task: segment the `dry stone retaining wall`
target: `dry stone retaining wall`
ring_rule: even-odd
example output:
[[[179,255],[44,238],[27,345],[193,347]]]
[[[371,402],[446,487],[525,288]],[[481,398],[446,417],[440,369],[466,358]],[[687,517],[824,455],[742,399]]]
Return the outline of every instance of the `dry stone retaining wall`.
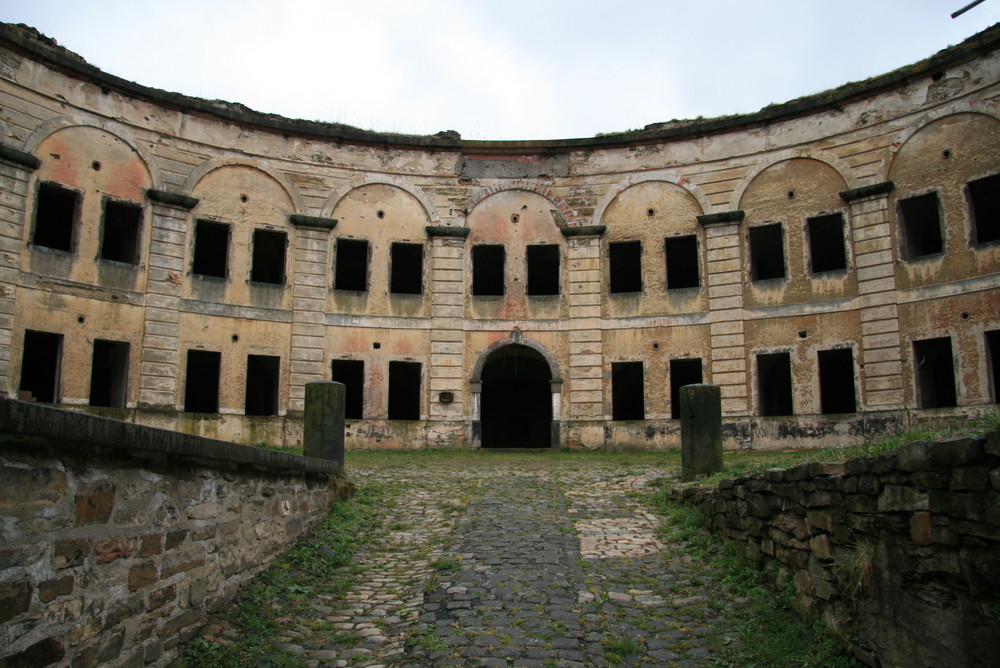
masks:
[[[1000,665],[1000,647],[995,640],[1000,629],[1000,431],[981,438],[916,443],[891,453],[839,463],[816,463],[720,482],[718,489],[688,488],[676,491],[676,498],[698,506],[712,528],[758,566],[775,567],[779,584],[791,583],[795,590],[794,605],[801,612],[822,617],[839,633],[856,635],[859,656],[871,665],[957,667]]]
[[[0,665],[163,665],[176,658],[179,644],[196,633],[210,612],[217,610],[247,581],[326,513],[330,504],[347,491],[347,483],[330,479],[334,463],[192,437],[9,400],[0,400]]]

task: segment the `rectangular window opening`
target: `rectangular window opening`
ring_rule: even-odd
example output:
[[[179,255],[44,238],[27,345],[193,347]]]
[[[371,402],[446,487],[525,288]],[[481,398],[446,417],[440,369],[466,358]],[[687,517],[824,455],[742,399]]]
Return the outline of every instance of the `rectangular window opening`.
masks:
[[[331,365],[331,379],[335,382],[339,382],[345,386],[345,419],[363,419],[364,385],[364,362],[360,360],[332,360]]]
[[[699,273],[697,237],[693,235],[667,238],[665,242],[666,284],[668,290],[691,288],[699,287],[700,283]]]
[[[221,360],[221,352],[194,350],[188,350],[187,356],[184,412],[191,413],[218,413]]]
[[[89,405],[96,406],[118,408],[126,408],[128,371],[130,343],[95,339],[93,346]]]
[[[757,281],[781,278],[785,277],[785,266],[783,246],[782,225],[778,223],[750,228],[749,233],[749,239],[751,270],[751,280]]]
[[[100,259],[131,264],[138,264],[139,231],[141,227],[142,209],[138,204],[105,200],[104,205]]]
[[[760,415],[765,416],[785,416],[793,414],[791,369],[789,353],[771,353],[756,355],[760,409]]]
[[[973,221],[973,244],[985,244],[1000,240],[1000,174],[969,182],[967,192]]]
[[[263,355],[247,355],[245,398],[245,414],[252,416],[273,416],[278,415],[280,357]]]
[[[913,342],[914,364],[916,370],[917,392],[918,408],[936,408],[957,406],[957,397],[951,340],[950,336]]]
[[[839,213],[809,218],[807,224],[810,258],[810,266],[813,274],[841,270],[847,269],[847,258],[845,249],[843,215]]]
[[[994,403],[1000,403],[1000,330],[994,330],[985,332],[986,348],[987,370]]]
[[[225,278],[227,274],[227,268],[230,228],[228,224],[217,223],[208,221],[197,221],[195,231],[195,242],[192,269],[192,274],[209,277]]]
[[[609,243],[609,287],[610,293],[642,292],[641,251],[641,242],[637,241],[629,242],[615,242]]]
[[[905,259],[911,260],[943,252],[943,246],[938,199],[936,192],[926,194],[899,201],[899,217],[902,228],[903,244]]]
[[[411,243],[392,243],[390,251],[391,255],[390,262],[390,293],[401,294],[420,295],[423,291],[423,245]]]
[[[817,351],[821,410],[822,414],[831,414],[852,413],[856,412],[856,392],[854,372],[853,350],[848,348]]]
[[[258,229],[254,231],[252,263],[250,280],[254,282],[283,285],[286,279],[285,274],[287,236],[284,232]]]
[[[560,253],[559,245],[528,245],[527,250],[527,282],[526,295],[531,296],[551,296],[559,294]]]
[[[26,330],[24,336],[24,343],[22,355],[21,374],[19,389],[24,399],[44,403],[58,403],[60,372],[63,336],[59,334]]]
[[[388,412],[388,420],[420,420],[420,397],[421,363],[393,361],[389,363]]]
[[[642,362],[620,362],[612,364],[612,420],[645,420],[644,401],[644,375]]]
[[[32,240],[35,245],[68,252],[73,251],[73,233],[79,200],[79,193],[52,183],[42,183],[39,188],[35,212],[35,226]]]
[[[472,295],[477,296],[501,296],[505,294],[504,276],[505,250],[502,245],[477,245],[472,248]]]
[[[702,383],[702,359],[672,359],[669,366],[671,397],[671,419],[681,419],[680,396],[680,390],[682,386]]]
[[[334,289],[341,290],[364,292],[368,290],[368,266],[369,244],[367,240],[343,239],[337,239],[336,246],[334,281]]]

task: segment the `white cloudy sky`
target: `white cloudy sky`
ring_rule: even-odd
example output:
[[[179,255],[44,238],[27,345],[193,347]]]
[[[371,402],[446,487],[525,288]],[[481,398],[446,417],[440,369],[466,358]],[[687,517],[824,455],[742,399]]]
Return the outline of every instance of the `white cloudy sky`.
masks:
[[[582,137],[637,128],[659,121],[747,112],[885,72],[920,60],[1000,21],[1000,0],[988,0],[954,20],[949,16],[971,0],[163,0],[0,0],[0,20],[31,25],[107,72],[147,85],[206,98],[241,102],[254,109],[295,118],[343,123],[380,131],[423,134],[452,129],[467,139],[501,140]]]

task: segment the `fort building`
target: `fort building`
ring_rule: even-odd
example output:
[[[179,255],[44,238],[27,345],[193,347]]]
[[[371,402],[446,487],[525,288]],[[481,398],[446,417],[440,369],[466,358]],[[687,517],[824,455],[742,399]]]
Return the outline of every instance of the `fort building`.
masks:
[[[695,382],[721,387],[726,447],[803,447],[856,442],[915,421],[959,419],[994,409],[1000,382],[1000,26],[893,73],[739,116],[658,123],[637,131],[579,139],[542,141],[469,141],[450,131],[428,136],[386,134],[253,112],[243,106],[156,90],[106,74],[28,27],[3,24],[0,29],[0,384],[6,395],[244,444],[298,445],[307,382],[337,380],[347,387],[348,448],[511,447],[679,447],[679,388]]]

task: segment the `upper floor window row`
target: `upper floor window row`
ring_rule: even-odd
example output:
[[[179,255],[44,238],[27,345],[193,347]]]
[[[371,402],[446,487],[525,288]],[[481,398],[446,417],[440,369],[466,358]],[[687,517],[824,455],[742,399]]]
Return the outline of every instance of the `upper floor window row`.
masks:
[[[192,273],[198,276],[216,278],[224,278],[228,277],[229,249],[231,238],[231,225],[214,221],[198,220],[195,226],[195,235],[192,262]],[[285,232],[267,229],[257,229],[253,231],[251,252],[250,281],[263,284],[284,285],[286,281],[285,269],[286,263],[287,236]]]
[[[560,247],[554,244],[527,245],[525,257],[526,271],[527,278],[525,292],[528,297],[555,296],[560,294]],[[503,245],[495,244],[474,245],[471,250],[472,264],[472,295],[477,296],[501,296],[505,294],[506,251]]]
[[[334,289],[361,292],[367,291],[369,284],[369,265],[371,261],[372,249],[368,241],[361,239],[337,238],[334,257]],[[423,295],[423,245],[418,243],[394,242],[390,245],[389,260],[389,293],[400,295]]]
[[[31,240],[34,245],[64,252],[74,252],[76,244],[76,231],[83,199],[79,192],[53,182],[43,182],[39,186],[35,210],[35,220]],[[138,264],[140,255],[139,247],[142,223],[142,206],[136,203],[116,200],[106,197],[102,201],[98,259],[134,265]]]
[[[938,193],[932,191],[902,199],[898,203],[897,210],[903,259],[910,260],[939,255],[945,251],[945,235],[942,223],[942,208]],[[1000,173],[968,182],[965,188],[965,196],[970,225],[969,242],[973,247],[1000,241]]]

